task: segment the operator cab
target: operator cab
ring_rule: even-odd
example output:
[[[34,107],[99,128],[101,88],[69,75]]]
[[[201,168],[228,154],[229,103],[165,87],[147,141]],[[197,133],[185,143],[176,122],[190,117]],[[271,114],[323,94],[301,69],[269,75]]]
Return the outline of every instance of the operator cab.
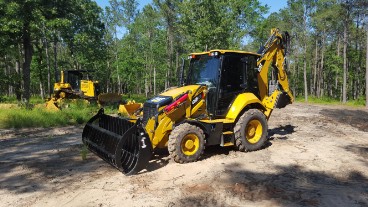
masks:
[[[189,56],[190,60],[189,70],[186,81],[186,85],[201,84],[207,85],[208,90],[207,99],[207,110],[212,118],[224,118],[233,101],[238,94],[246,92],[251,92],[258,96],[259,96],[257,77],[257,59],[259,56],[258,54],[239,51],[223,50],[213,50],[203,53],[194,53]]]

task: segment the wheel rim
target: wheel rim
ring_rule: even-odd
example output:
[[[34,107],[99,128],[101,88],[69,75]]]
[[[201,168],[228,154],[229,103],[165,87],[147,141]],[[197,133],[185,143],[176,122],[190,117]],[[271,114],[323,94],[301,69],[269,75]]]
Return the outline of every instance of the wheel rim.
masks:
[[[262,135],[263,128],[261,122],[258,120],[252,120],[247,124],[246,131],[246,137],[249,143],[253,144],[257,143],[260,139]]]
[[[66,97],[66,93],[64,92],[60,92],[59,94],[60,98],[65,98]]]
[[[183,154],[188,156],[193,155],[198,151],[199,145],[199,137],[197,135],[193,134],[187,134],[183,139],[181,145],[181,149],[183,153]]]

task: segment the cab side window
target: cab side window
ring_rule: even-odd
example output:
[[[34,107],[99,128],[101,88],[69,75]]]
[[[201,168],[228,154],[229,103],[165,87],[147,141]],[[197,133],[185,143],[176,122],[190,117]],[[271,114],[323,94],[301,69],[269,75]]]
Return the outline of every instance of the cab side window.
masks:
[[[220,86],[220,91],[217,104],[217,109],[215,115],[220,118],[225,116],[227,111],[230,104],[238,94],[244,91],[243,84],[245,80],[245,76],[244,65],[241,60],[244,55],[238,54],[224,54],[222,62],[222,66]]]
[[[230,92],[242,90],[241,86],[244,82],[244,74],[242,62],[241,63],[242,56],[238,55],[230,55],[224,57],[222,68],[222,77],[221,88],[226,91],[232,91]]]
[[[246,57],[247,59],[246,65],[247,63],[246,72],[246,91],[254,93],[255,95],[259,95],[258,86],[258,81],[257,76],[258,72],[257,67],[257,60],[256,56],[250,55]]]

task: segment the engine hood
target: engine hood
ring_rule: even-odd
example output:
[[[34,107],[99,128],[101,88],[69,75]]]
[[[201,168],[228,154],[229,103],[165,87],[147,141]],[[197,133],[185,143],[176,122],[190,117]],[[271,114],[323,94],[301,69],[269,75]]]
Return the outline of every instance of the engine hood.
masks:
[[[201,86],[199,85],[187,85],[189,86],[185,86],[171,89],[160,94],[160,96],[169,96],[173,98],[174,99],[179,95],[185,93],[189,91],[189,93],[193,93],[197,91]]]
[[[201,86],[199,85],[188,85],[190,86],[185,86],[171,89],[160,94],[154,97],[147,101],[146,101],[144,105],[147,106],[153,107],[158,109],[159,108],[161,107],[169,104],[181,95],[188,92],[190,101],[191,99],[191,98],[194,94]]]
[[[147,123],[148,119],[158,114],[160,109],[163,109],[161,108],[170,104],[182,95],[186,93],[188,93],[188,98],[191,102],[193,95],[197,92],[199,88],[204,86],[198,85],[188,85],[190,86],[185,86],[171,89],[160,94],[146,101],[143,106],[143,124]]]

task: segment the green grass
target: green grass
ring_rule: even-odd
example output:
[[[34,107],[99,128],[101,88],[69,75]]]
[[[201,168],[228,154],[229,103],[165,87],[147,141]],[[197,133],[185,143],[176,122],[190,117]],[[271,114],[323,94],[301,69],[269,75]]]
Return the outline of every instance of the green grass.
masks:
[[[343,103],[338,99],[327,97],[318,98],[314,96],[308,96],[308,103],[322,104],[327,105],[343,105]],[[346,105],[350,106],[359,107],[365,106],[365,97],[362,96],[355,100],[348,100],[346,104]],[[296,97],[296,99],[297,102],[304,102],[304,96],[300,96]]]
[[[44,127],[63,126],[70,125],[83,124],[87,122],[93,115],[97,113],[98,107],[93,106],[83,103],[79,103],[75,104],[71,104],[68,108],[65,108],[60,111],[50,111],[42,107],[34,108],[30,109],[18,107],[19,108],[4,109],[0,109],[0,128],[15,128],[38,127]]]
[[[18,101],[15,96],[0,96],[0,103],[10,103],[17,104],[18,102]],[[46,101],[39,96],[31,96],[29,102],[29,103],[34,105],[35,104],[40,104],[45,102]]]
[[[84,144],[80,151],[80,153],[82,160],[86,160],[87,159],[87,155],[89,151],[88,150],[87,146],[85,145]]]

